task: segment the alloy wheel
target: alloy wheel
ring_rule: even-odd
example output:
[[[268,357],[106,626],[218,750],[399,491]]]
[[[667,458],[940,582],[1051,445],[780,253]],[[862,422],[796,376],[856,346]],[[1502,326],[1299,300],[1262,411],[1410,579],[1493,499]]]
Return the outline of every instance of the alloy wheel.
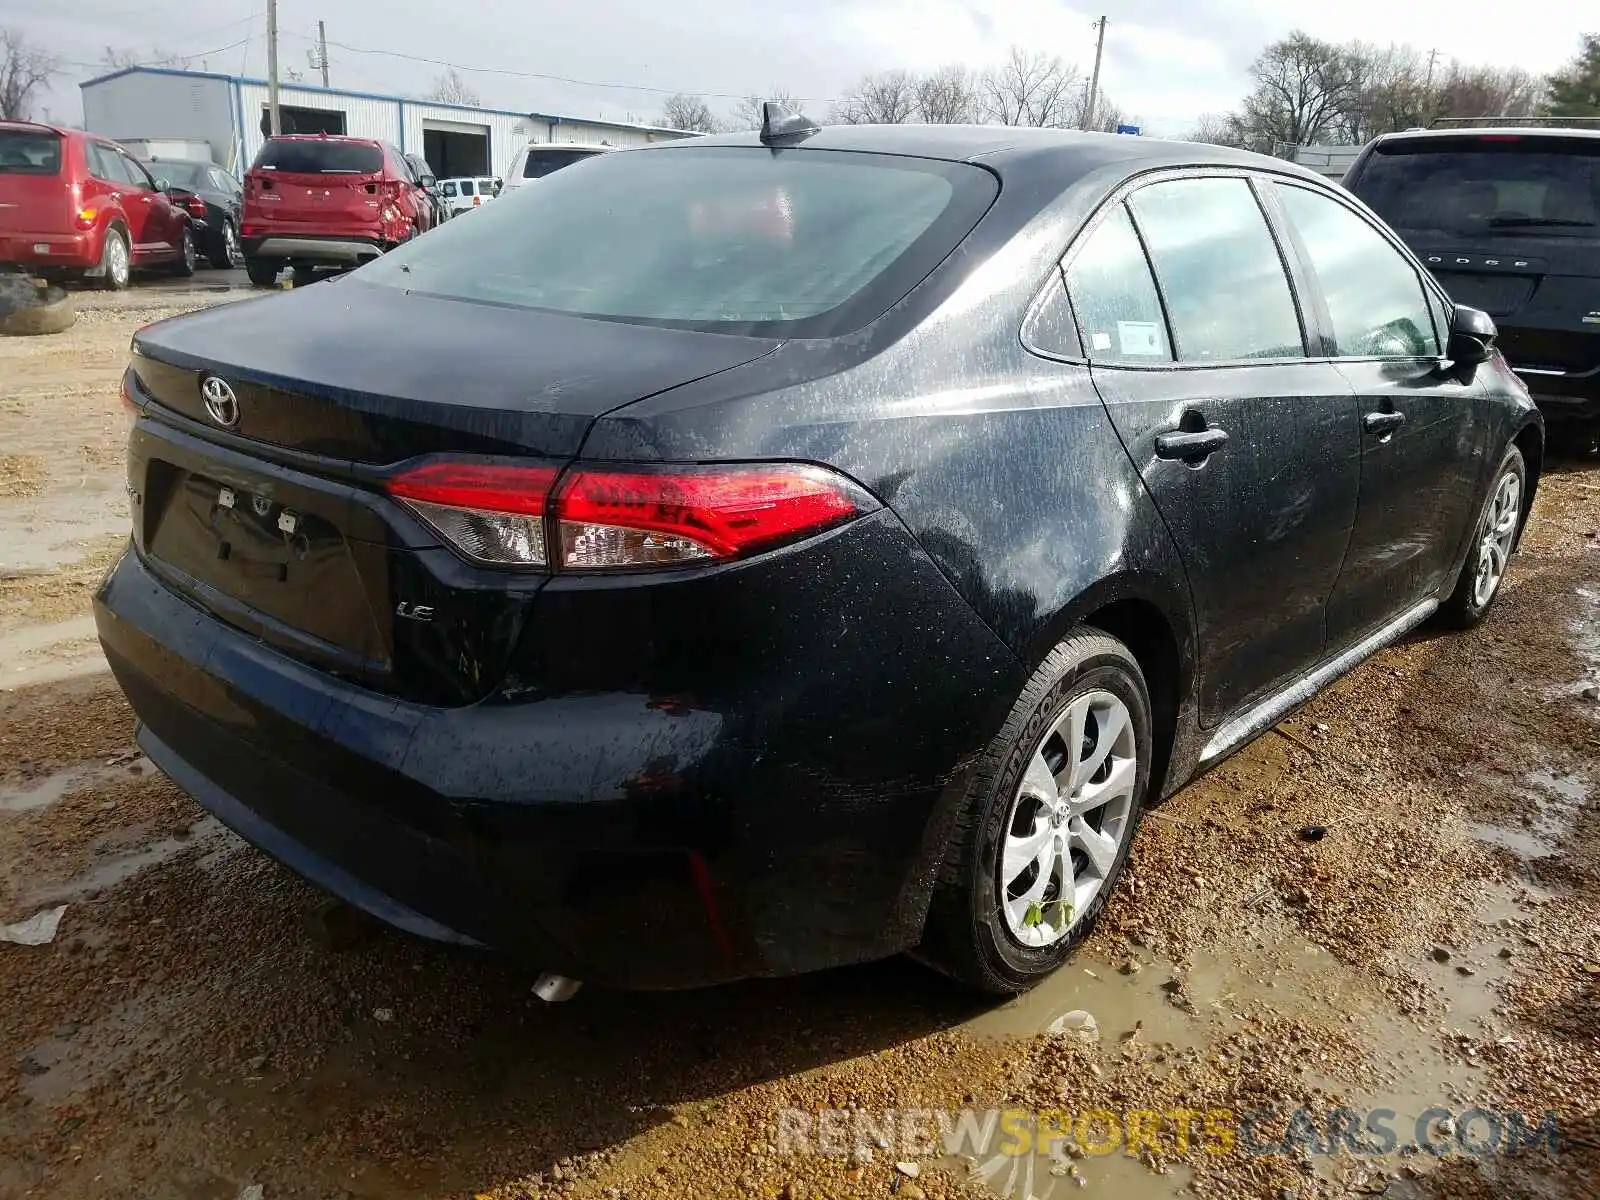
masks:
[[[1138,773],[1137,745],[1132,718],[1125,702],[1109,692],[1097,689],[1073,700],[1035,747],[1008,814],[997,881],[998,899],[1009,932],[1021,944],[1035,949],[1061,940],[1088,909],[1111,874],[1128,831]]]
[[[243,255],[236,229],[232,221],[224,222],[223,233],[225,256],[230,266],[236,268],[243,264]]]
[[[106,248],[106,271],[110,281],[117,289],[125,286],[129,277],[129,254],[126,244],[120,236],[114,233],[108,233],[109,241]]]
[[[1520,514],[1521,480],[1515,472],[1507,471],[1501,478],[1485,513],[1478,548],[1478,564],[1473,586],[1473,603],[1478,609],[1486,606],[1495,593],[1505,573]]]

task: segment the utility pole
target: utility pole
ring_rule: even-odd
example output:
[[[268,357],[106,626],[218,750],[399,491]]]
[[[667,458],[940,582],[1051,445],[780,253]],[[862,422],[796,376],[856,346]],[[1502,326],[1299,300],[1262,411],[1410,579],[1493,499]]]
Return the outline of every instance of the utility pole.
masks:
[[[1435,62],[1438,52],[1437,47],[1430,50],[1428,57],[1428,64],[1425,88],[1430,94],[1433,82]]]
[[[325,89],[330,86],[329,75],[329,65],[324,20],[318,20],[318,64],[321,68],[322,82]]]
[[[267,37],[269,129],[272,136],[280,135],[281,129],[278,89],[278,47],[277,0],[267,0]]]
[[[1107,19],[1103,14],[1096,23],[1098,29],[1097,44],[1094,65],[1083,117],[1080,123],[1080,128],[1085,130],[1092,129],[1095,123],[1094,119],[1098,98],[1098,88]]]

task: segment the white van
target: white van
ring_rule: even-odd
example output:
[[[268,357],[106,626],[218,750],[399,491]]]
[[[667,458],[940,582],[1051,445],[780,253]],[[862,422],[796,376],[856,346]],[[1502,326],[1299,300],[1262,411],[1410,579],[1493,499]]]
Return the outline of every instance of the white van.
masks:
[[[439,192],[447,211],[447,215],[452,217],[480,206],[498,195],[500,180],[490,177],[457,177],[437,180]]]
[[[589,157],[617,149],[605,144],[564,143],[531,143],[518,151],[511,163],[504,180],[504,188],[509,191],[528,181],[542,178],[562,168]]]

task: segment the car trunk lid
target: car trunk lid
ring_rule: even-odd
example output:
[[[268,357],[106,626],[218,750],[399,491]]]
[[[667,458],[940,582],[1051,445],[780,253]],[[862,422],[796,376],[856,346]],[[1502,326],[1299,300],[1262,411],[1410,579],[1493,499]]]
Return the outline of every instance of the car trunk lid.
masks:
[[[590,424],[601,412],[757,358],[776,344],[760,339],[629,325],[427,297],[363,283],[354,275],[273,297],[225,305],[148,327],[135,337],[134,375],[149,419],[137,425],[128,483],[136,496],[136,542],[167,582],[203,608],[287,653],[379,691],[433,703],[469,703],[486,696],[501,676],[544,576],[467,565],[402,503],[383,493],[383,481],[397,463],[437,454],[494,455],[559,466],[576,457]],[[237,410],[210,411],[203,387],[213,377],[225,384]]]

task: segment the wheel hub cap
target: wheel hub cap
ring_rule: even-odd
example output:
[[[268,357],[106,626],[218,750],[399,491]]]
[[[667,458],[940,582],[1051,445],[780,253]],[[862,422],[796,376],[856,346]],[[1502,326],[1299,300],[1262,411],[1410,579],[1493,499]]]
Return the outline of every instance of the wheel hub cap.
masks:
[[[1131,714],[1123,701],[1107,691],[1094,691],[1072,701],[1035,746],[1008,814],[997,881],[997,902],[1011,935],[1023,945],[1036,948],[1051,945],[1065,937],[1100,892],[1115,863],[1127,834],[1138,770],[1137,750]]]
[[[1485,512],[1477,551],[1478,563],[1473,592],[1474,606],[1481,608],[1492,598],[1504,575],[1520,515],[1521,482],[1514,472],[1506,472],[1499,481]]]

